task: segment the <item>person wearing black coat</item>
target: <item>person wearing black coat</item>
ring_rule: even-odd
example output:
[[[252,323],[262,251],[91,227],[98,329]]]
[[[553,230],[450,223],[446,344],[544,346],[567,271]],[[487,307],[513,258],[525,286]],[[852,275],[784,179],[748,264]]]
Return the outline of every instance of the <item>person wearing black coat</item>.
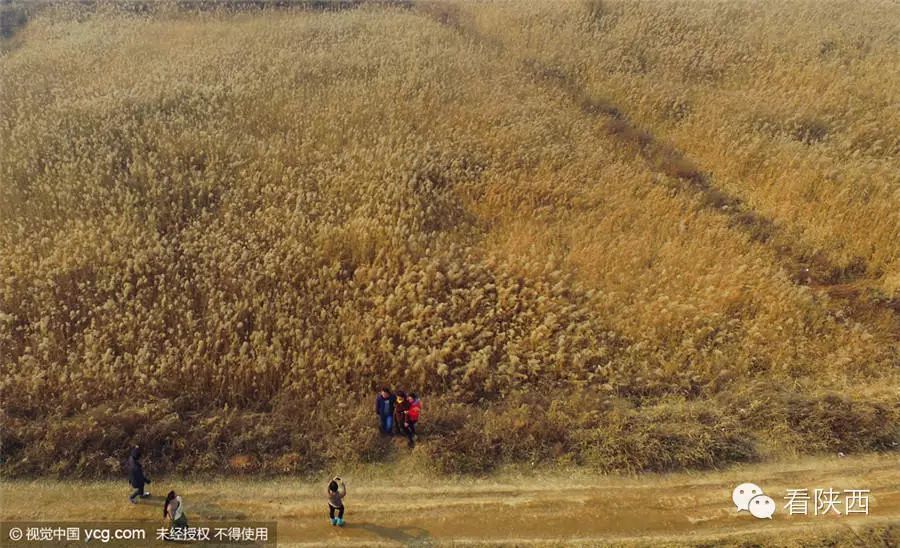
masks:
[[[144,474],[142,466],[140,462],[141,455],[141,451],[139,447],[134,447],[131,451],[127,467],[129,484],[136,489],[129,497],[131,503],[136,504],[136,497],[149,497],[150,493],[144,491],[145,484],[152,483]]]
[[[396,396],[393,414],[394,412],[394,426],[398,435],[408,436],[408,430],[406,426],[406,414],[410,406],[404,391],[397,391]]]

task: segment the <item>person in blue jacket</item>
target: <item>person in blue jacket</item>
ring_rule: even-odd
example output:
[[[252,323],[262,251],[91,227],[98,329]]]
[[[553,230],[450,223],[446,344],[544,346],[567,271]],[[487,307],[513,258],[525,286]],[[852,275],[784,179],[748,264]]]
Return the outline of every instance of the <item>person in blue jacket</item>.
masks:
[[[377,395],[375,401],[375,410],[379,420],[381,432],[388,435],[392,433],[393,429],[394,399],[389,387],[384,387]]]

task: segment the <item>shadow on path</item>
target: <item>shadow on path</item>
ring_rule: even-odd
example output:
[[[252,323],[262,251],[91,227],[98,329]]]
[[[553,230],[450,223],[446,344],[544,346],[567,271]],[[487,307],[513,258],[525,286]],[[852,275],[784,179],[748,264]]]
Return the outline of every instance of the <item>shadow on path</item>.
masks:
[[[394,528],[381,526],[365,522],[359,523],[348,523],[345,528],[365,531],[387,540],[391,540],[402,544],[406,546],[431,546],[431,537],[429,532],[423,528],[414,526],[398,527]]]
[[[185,501],[189,504],[185,504],[186,512],[190,513],[192,511],[200,518],[208,520],[243,520],[247,518],[246,514],[233,510],[224,509],[216,503],[208,502],[190,503],[190,501]]]
[[[209,502],[194,502],[194,499],[185,499],[186,505],[185,504],[186,512],[189,517],[193,514],[200,518],[207,520],[241,520],[246,519],[246,515],[241,512],[225,509],[215,503]],[[137,499],[138,505],[144,505],[158,507],[161,514],[165,497],[161,496],[151,496]]]
[[[142,505],[159,506],[161,512],[163,502],[165,501],[165,497],[161,496],[150,496],[148,497],[140,497],[136,499],[137,504]]]

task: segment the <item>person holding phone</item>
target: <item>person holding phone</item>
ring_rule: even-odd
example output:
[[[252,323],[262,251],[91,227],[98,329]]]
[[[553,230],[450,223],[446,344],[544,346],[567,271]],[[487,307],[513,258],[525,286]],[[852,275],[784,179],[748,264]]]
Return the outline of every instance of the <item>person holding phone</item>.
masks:
[[[343,480],[339,476],[335,476],[329,483],[327,491],[329,510],[330,521],[332,526],[338,526],[343,527],[345,522],[343,518],[345,510],[343,500],[347,493],[346,486]],[[337,512],[337,517],[334,516]]]

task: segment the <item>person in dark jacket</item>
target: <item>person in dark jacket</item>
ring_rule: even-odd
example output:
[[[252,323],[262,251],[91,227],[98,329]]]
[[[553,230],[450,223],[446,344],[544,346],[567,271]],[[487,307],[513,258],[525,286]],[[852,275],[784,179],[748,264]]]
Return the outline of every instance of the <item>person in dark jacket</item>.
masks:
[[[136,446],[131,451],[128,461],[127,470],[128,468],[128,478],[130,485],[136,490],[128,497],[131,503],[136,504],[136,497],[150,497],[150,492],[144,492],[145,484],[150,484],[151,482],[144,474],[142,466],[140,462],[141,454],[141,449]]]
[[[375,410],[378,417],[382,433],[390,435],[393,430],[394,399],[389,388],[385,387],[377,394],[375,401]]]
[[[406,422],[406,413],[409,408],[409,403],[406,394],[402,391],[398,391],[396,395],[393,414],[394,416],[393,420],[396,431],[398,434],[406,436],[407,435]]]

